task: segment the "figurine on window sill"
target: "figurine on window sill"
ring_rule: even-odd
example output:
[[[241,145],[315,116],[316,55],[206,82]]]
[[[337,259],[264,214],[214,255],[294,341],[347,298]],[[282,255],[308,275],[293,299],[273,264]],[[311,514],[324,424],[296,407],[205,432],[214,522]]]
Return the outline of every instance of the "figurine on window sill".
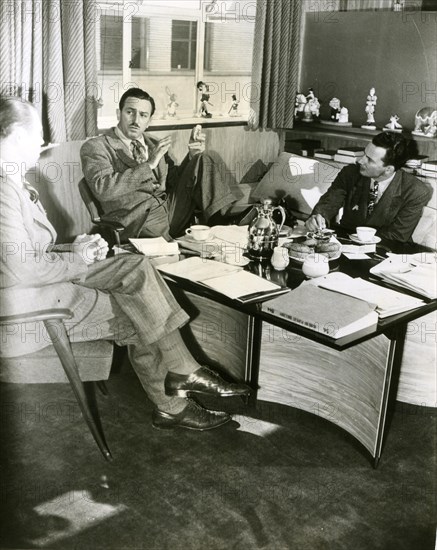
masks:
[[[318,118],[320,113],[320,104],[318,100],[315,96],[312,88],[310,88],[308,93],[306,97],[307,101],[304,106],[303,113],[303,122],[313,122],[314,118]]]
[[[206,118],[211,118],[213,114],[209,112],[208,105],[213,106],[213,104],[209,102],[210,96],[207,92],[208,92],[208,87],[203,81],[199,81],[196,86],[200,94],[200,103],[199,107],[198,116]]]
[[[239,101],[237,98],[237,97],[234,93],[232,96],[232,103],[228,113],[230,117],[238,117],[239,115],[238,111]]]
[[[179,105],[177,102],[177,96],[176,94],[171,92],[167,85],[166,88],[166,92],[169,97],[169,101],[167,105],[167,112],[165,118],[170,117],[175,118],[177,113],[177,108]]]

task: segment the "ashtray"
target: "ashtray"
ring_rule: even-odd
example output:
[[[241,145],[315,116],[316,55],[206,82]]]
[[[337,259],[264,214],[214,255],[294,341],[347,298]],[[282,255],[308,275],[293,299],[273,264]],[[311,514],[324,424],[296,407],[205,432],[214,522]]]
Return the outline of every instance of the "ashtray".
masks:
[[[327,242],[333,237],[336,235],[334,230],[326,229],[322,229],[324,230],[313,231],[315,232],[309,232],[307,233],[307,237],[311,239],[314,239],[320,242]]]

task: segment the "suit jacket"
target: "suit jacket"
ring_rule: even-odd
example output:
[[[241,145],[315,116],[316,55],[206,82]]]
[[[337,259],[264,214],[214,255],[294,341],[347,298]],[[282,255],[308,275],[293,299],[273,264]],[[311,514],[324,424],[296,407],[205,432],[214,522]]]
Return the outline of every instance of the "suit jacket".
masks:
[[[166,191],[173,185],[185,163],[178,168],[169,154],[165,155],[160,161],[156,169],[152,170],[147,163],[139,164],[127,153],[125,146],[115,133],[113,128],[104,135],[89,140],[84,143],[80,152],[83,172],[90,188],[97,199],[100,203],[104,213],[104,218],[118,221],[126,227],[125,235],[132,236],[137,236],[145,222],[151,209],[162,208],[166,201]],[[144,134],[145,143],[152,152],[155,147],[156,143]],[[167,224],[158,233],[168,234],[168,219],[165,215],[162,222]],[[154,193],[152,183],[160,183],[160,191]]]
[[[178,328],[188,320],[188,316],[179,306],[160,276],[143,255],[121,255],[87,265],[79,254],[63,251],[65,245],[55,246],[56,233],[40,203],[33,203],[25,189],[18,186],[7,177],[0,173],[0,243],[1,247],[0,264],[0,303],[3,315],[20,314],[39,309],[64,308],[72,310],[73,318],[69,323],[71,328],[85,320],[89,328],[98,328],[106,320],[114,317],[113,301],[117,302],[118,306],[129,320],[134,331],[143,344],[153,343]],[[15,325],[2,326],[0,330],[1,354],[6,357],[23,355],[48,346],[51,342],[40,323],[27,327],[23,322]],[[94,339],[86,332],[79,336],[76,341]]]
[[[79,282],[84,279],[88,268],[81,256],[75,253],[61,254],[57,252],[55,247],[56,231],[48,220],[40,202],[36,204],[31,201],[28,192],[15,184],[6,176],[0,172],[0,243],[1,247],[0,264],[0,304],[3,315],[20,314],[32,310],[56,308],[67,308],[73,311],[89,302],[91,308],[95,298],[95,291],[90,289],[83,293],[73,282]],[[35,351],[50,344],[42,335],[26,339],[22,333],[12,342],[10,333],[12,328],[2,331],[2,351],[6,352],[8,347],[14,350],[14,355]]]
[[[384,238],[401,242],[406,242],[410,240],[413,232],[422,214],[424,206],[428,203],[433,191],[425,184],[412,175],[402,170],[397,171],[393,179],[379,200],[370,216],[367,212],[370,187],[370,178],[361,176],[358,165],[351,165],[342,169],[328,190],[321,198],[311,214],[321,214],[329,223],[337,214],[340,208],[345,208],[340,225],[350,231],[355,231],[357,226],[365,225],[377,228],[377,234]]]

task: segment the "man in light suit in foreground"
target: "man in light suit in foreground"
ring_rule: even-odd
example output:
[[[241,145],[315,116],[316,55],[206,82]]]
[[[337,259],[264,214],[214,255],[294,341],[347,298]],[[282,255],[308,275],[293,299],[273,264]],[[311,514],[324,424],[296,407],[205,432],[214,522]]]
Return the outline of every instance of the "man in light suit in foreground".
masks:
[[[70,245],[55,245],[56,234],[39,200],[37,191],[26,182],[24,174],[37,163],[40,154],[42,127],[36,109],[29,103],[17,98],[0,98],[0,246],[0,301],[3,315],[17,314],[36,309],[65,308],[72,310],[73,316],[67,327],[72,342],[93,339],[106,339],[127,346],[131,363],[149,397],[156,406],[153,415],[153,425],[158,428],[185,428],[199,430],[211,429],[228,422],[231,418],[227,413],[211,411],[202,407],[189,397],[198,394],[221,396],[247,395],[249,388],[242,384],[227,383],[215,373],[197,363],[184,345],[178,329],[189,320],[187,314],[180,308],[161,277],[145,257],[140,255],[124,255],[107,259],[108,245],[100,236],[79,235]],[[26,335],[23,323],[15,332],[3,327],[1,357],[19,356],[48,346],[51,342],[36,331]]]

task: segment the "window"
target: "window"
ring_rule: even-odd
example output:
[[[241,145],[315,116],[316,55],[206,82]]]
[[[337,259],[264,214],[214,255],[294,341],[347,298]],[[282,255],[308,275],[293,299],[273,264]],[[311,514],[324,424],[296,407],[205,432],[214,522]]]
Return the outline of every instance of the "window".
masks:
[[[147,34],[148,18],[133,17],[132,20],[131,53],[131,59],[129,64],[130,68],[141,69],[148,69],[148,51]]]
[[[101,20],[100,33],[100,66],[110,70],[122,70],[122,43],[123,21],[121,16],[104,15]]]
[[[172,20],[172,25],[171,63],[171,69],[183,69],[194,70],[196,62],[197,27],[197,21]]]
[[[100,16],[97,22],[97,49],[100,62],[98,83],[103,101],[103,105],[98,114],[100,127],[106,127],[115,123],[115,112],[120,96],[128,87],[137,86],[146,90],[154,97],[157,109],[154,118],[154,123],[171,118],[172,122],[192,118],[199,114],[200,96],[196,85],[199,80],[206,83],[209,96],[209,108],[214,121],[232,114],[243,118],[248,116],[250,102],[252,54],[254,35],[256,0],[143,0],[139,2],[129,2],[121,0],[99,0]]]

